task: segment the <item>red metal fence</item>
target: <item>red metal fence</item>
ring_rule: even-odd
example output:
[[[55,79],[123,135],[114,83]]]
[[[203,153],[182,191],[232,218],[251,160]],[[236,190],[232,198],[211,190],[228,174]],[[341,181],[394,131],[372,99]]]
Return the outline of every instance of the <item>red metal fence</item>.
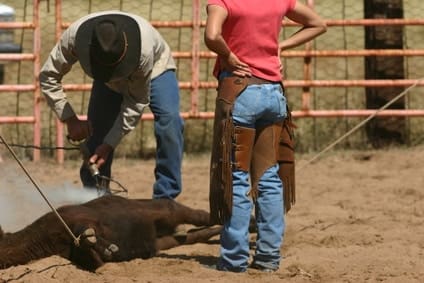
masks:
[[[368,80],[364,79],[326,80],[313,78],[312,71],[311,58],[318,58],[329,57],[344,59],[353,57],[386,56],[424,57],[424,49],[378,50],[332,50],[314,49],[313,44],[309,43],[301,50],[286,51],[283,55],[284,59],[294,58],[303,59],[303,78],[298,80],[287,78],[284,83],[287,88],[298,88],[302,90],[301,101],[299,109],[292,112],[294,117],[363,117],[371,115],[375,111],[363,109],[343,109],[335,110],[315,109],[311,104],[311,89],[327,87],[333,88],[366,87],[409,86],[416,83],[420,86],[424,86],[424,81],[417,82],[418,78],[394,80]],[[191,29],[191,50],[187,51],[179,50],[174,51],[175,58],[190,60],[190,79],[185,81],[180,80],[180,88],[190,92],[190,105],[189,110],[181,112],[182,117],[186,119],[209,119],[213,117],[213,110],[203,112],[199,107],[199,91],[216,88],[217,84],[213,79],[204,81],[199,78],[201,61],[215,58],[215,54],[207,51],[202,47],[202,32],[205,22],[202,18],[204,11],[200,0],[192,0],[191,20],[161,21],[150,21],[158,28]],[[0,22],[0,29],[31,29],[33,34],[33,49],[31,53],[13,54],[0,54],[0,61],[31,61],[33,65],[33,78],[31,84],[8,84],[0,85],[0,92],[16,92],[29,91],[33,92],[33,115],[27,116],[0,116],[0,124],[28,123],[33,125],[33,144],[38,147],[41,143],[42,128],[40,114],[42,101],[38,84],[38,73],[40,66],[41,40],[39,7],[40,1],[33,0],[33,17],[31,22]],[[331,33],[332,28],[341,27],[353,27],[398,25],[405,26],[424,26],[424,19],[406,19],[326,19],[329,29],[327,33]],[[61,33],[70,23],[63,20],[63,4],[61,0],[55,0],[55,36],[57,40]],[[378,115],[389,116],[424,117],[424,110],[418,109],[392,110],[383,110]],[[68,92],[90,90],[91,85],[87,83],[76,83],[74,84],[64,84],[64,89]],[[64,140],[63,125],[56,121],[56,146],[64,147]],[[58,150],[56,157],[59,162],[64,162],[64,150]],[[36,149],[33,153],[33,160],[37,162],[40,158],[40,151]],[[286,27],[296,27],[295,23],[285,21],[281,23]],[[150,113],[143,114],[143,119],[148,120],[153,118]],[[315,1],[307,1],[308,5],[313,6]]]
[[[38,75],[40,67],[40,40],[41,42],[40,33],[40,23],[39,25],[40,18],[38,13],[39,9],[39,1],[34,1],[33,6],[33,18],[32,22],[0,22],[0,29],[28,29],[32,30],[33,36],[33,48],[32,53],[14,54],[0,54],[0,61],[15,61],[24,60],[33,62],[33,84],[4,85],[0,85],[0,92],[11,91],[33,91],[33,116],[0,116],[0,124],[7,123],[28,123],[33,124],[33,141],[35,146],[40,146],[41,142],[41,135],[40,102],[40,92],[38,80]],[[40,152],[34,149],[33,158],[36,161],[40,159]]]

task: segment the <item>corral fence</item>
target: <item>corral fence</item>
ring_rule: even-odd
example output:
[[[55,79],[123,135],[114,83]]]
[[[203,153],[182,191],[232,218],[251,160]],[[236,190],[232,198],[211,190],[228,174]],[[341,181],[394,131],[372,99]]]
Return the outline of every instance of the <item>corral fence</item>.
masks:
[[[424,24],[420,0],[390,1],[364,0],[364,2],[343,0],[317,1],[308,0],[304,2],[314,8],[326,21],[329,28],[326,34],[303,46],[283,53],[285,85],[290,105],[298,127],[296,131],[297,149],[301,151],[318,150],[344,133],[375,112],[375,106],[366,99],[374,95],[378,98],[382,94],[375,90],[386,90],[392,98],[407,87],[417,84],[402,100],[401,108],[382,110],[377,116],[388,121],[402,118],[401,125],[404,129],[404,144],[411,145],[422,143],[424,135],[424,98],[422,92],[423,81],[416,81],[424,76]],[[208,51],[203,42],[203,33],[206,15],[205,1],[195,0],[119,0],[73,0],[39,1],[8,0],[1,3],[13,9],[13,16],[0,18],[0,41],[13,41],[21,47],[18,51],[11,49],[0,50],[1,75],[0,96],[0,132],[10,143],[25,146],[15,148],[20,155],[38,161],[43,156],[54,156],[60,162],[79,154],[74,151],[65,151],[67,144],[63,127],[45,104],[38,85],[38,73],[41,65],[63,30],[73,21],[88,13],[103,10],[119,10],[139,14],[152,22],[170,44],[177,62],[181,93],[181,114],[185,121],[185,152],[202,152],[210,149],[216,82],[211,73],[216,55]],[[127,136],[117,150],[117,155],[125,157],[148,157],[154,152],[155,144],[152,128],[152,114],[146,111],[139,126]],[[81,117],[85,117],[90,88],[90,82],[77,63],[64,79],[64,87],[73,106]],[[345,148],[365,148],[369,146],[369,136],[365,129],[354,133],[338,146]],[[284,20],[282,38],[296,31],[298,25]],[[387,8],[400,7],[402,11],[401,16],[388,13]],[[382,66],[394,58],[397,65],[382,70]],[[387,44],[379,47],[379,41],[383,36]],[[393,38],[386,36],[394,30],[398,32]],[[370,10],[375,13],[365,16]]]

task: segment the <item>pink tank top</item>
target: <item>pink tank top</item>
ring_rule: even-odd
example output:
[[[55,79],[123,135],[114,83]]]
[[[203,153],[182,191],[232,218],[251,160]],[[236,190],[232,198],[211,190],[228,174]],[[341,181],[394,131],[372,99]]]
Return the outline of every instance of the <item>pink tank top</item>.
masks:
[[[296,0],[207,0],[208,5],[219,5],[228,11],[228,16],[222,27],[222,35],[232,52],[242,61],[249,65],[253,75],[271,81],[281,81],[280,65],[280,61],[278,57],[278,44],[282,21],[287,12],[294,8]],[[217,77],[220,71],[219,60],[217,60],[215,66],[213,74]]]

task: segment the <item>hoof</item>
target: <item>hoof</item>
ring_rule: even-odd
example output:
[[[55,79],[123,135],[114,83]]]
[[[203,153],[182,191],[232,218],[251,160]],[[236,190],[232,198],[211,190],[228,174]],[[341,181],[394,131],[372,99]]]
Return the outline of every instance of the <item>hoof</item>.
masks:
[[[95,245],[97,243],[97,239],[95,235],[95,230],[92,228],[87,228],[81,235],[82,237],[84,242],[89,245]]]
[[[113,244],[112,243],[109,247],[104,250],[104,256],[109,259],[111,259],[113,254],[118,252],[119,251],[119,247],[117,245]]]
[[[186,241],[188,234],[187,230],[184,224],[181,224],[176,227],[172,236],[173,236],[178,242],[183,243]]]

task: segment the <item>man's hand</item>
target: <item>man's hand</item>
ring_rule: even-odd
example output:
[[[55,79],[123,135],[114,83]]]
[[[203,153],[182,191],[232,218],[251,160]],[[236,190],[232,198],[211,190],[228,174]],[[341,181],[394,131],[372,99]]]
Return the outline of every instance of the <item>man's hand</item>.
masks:
[[[96,148],[94,155],[91,156],[89,160],[90,163],[95,164],[96,164],[99,169],[106,161],[110,153],[113,149],[110,145],[104,143],[102,144]]]
[[[92,132],[91,123],[90,125],[89,121],[85,121],[79,120],[77,116],[73,116],[64,121],[66,123],[68,132],[68,137],[73,141],[80,141],[90,136]]]

